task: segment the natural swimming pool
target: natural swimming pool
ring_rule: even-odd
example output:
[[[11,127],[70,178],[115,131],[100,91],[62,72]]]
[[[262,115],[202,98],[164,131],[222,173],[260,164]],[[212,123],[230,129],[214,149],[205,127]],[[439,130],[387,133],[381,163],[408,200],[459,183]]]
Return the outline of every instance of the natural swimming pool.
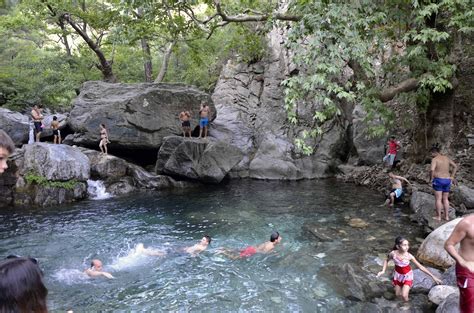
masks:
[[[383,197],[369,189],[333,180],[288,182],[243,180],[236,180],[221,186],[204,186],[185,190],[142,193],[130,196],[42,209],[7,210],[0,212],[0,256],[11,254],[28,255],[39,259],[49,291],[48,303],[50,310],[73,310],[77,312],[109,310],[168,311],[261,311],[350,312],[354,303],[335,291],[324,272],[328,264],[349,263],[356,267],[364,267],[369,275],[378,255],[390,249],[396,236],[403,234],[412,242],[422,235],[421,229],[410,222],[407,214],[382,207]],[[283,239],[273,254],[257,255],[247,259],[231,260],[215,253],[219,247],[242,248],[268,240],[273,229],[279,231]],[[214,238],[211,246],[197,257],[177,253],[161,258],[133,254],[133,247],[141,241],[146,247],[165,248],[170,251],[196,243],[206,233]],[[82,273],[93,257],[104,261],[105,269],[113,273],[115,280],[87,279]],[[331,239],[321,242],[304,229],[309,224],[330,230]],[[348,222],[352,218],[359,218],[369,223],[365,228],[351,227]],[[363,263],[369,258],[373,264]]]

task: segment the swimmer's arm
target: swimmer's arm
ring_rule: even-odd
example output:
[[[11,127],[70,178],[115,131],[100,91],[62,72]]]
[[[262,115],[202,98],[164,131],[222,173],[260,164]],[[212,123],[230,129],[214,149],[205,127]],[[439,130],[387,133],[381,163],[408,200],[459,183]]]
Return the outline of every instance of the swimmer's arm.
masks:
[[[411,261],[413,261],[418,268],[422,271],[428,275],[438,284],[442,284],[442,281],[431,273],[430,271],[417,261],[415,257],[412,257]]]
[[[395,175],[394,176],[394,177],[400,180],[402,180],[409,184],[411,183],[404,177]]]

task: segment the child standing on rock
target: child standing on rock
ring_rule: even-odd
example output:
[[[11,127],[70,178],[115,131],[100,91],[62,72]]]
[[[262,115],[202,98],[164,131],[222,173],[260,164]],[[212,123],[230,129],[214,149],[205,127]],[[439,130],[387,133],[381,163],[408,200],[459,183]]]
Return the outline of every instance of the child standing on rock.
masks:
[[[378,277],[384,274],[389,261],[393,260],[395,264],[395,268],[393,274],[393,278],[392,282],[394,286],[396,296],[401,297],[404,301],[408,301],[409,291],[413,284],[413,270],[411,269],[410,262],[411,261],[422,271],[431,277],[437,284],[441,284],[443,282],[431,273],[431,272],[418,262],[412,254],[408,252],[409,248],[409,244],[408,240],[401,236],[400,236],[395,239],[395,244],[392,250],[384,261],[383,267],[382,271],[377,274]]]

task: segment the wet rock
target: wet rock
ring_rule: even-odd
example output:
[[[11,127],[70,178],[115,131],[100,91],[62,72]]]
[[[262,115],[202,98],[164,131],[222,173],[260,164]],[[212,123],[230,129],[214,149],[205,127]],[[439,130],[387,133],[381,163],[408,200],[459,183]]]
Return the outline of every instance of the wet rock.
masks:
[[[454,261],[444,249],[444,244],[447,239],[451,234],[454,228],[459,222],[461,219],[460,217],[441,226],[428,235],[426,239],[423,242],[418,250],[417,259],[421,262],[426,262],[442,268],[447,268],[454,264]]]
[[[183,185],[176,181],[172,178],[168,176],[162,175],[157,175],[149,172],[145,170],[139,166],[131,164],[129,164],[129,171],[135,182],[135,184],[141,188],[150,189],[164,189],[176,187],[182,187]]]
[[[31,173],[40,177],[46,178],[47,180],[62,181],[74,180],[81,181],[86,181],[90,176],[90,166],[89,159],[79,150],[66,145],[55,145],[43,143],[36,143],[24,145],[24,162],[20,172],[23,174]]]
[[[474,189],[468,187],[464,185],[459,185],[458,187],[454,189],[454,196],[456,200],[457,203],[462,204],[464,205],[467,210],[473,210],[474,208]]]
[[[333,229],[333,228],[322,225],[318,223],[314,223],[308,222],[303,225],[302,229],[313,236],[319,241],[325,242],[326,241],[331,241],[339,237],[338,231]]]
[[[4,108],[0,108],[0,128],[6,132],[12,139],[17,146],[28,142],[29,136],[30,125],[28,116]]]
[[[455,293],[448,295],[448,297],[442,302],[441,302],[436,310],[436,313],[460,313],[459,306],[459,295]]]
[[[457,286],[457,283],[455,271],[455,265],[453,265],[447,269],[443,274],[442,276],[442,280],[445,285],[453,286]]]
[[[107,186],[106,191],[114,195],[124,195],[136,191],[136,188],[135,188],[133,179],[130,177],[123,177],[117,181],[114,182]]]
[[[114,84],[97,81],[90,81],[83,84],[80,95],[73,101],[73,108],[70,113],[69,124],[75,135],[68,138],[73,144],[90,146],[98,144],[99,138],[99,123],[105,123],[108,129],[110,140],[116,149],[142,149],[155,150],[160,147],[165,136],[182,134],[181,127],[177,120],[178,113],[185,109],[190,111],[192,117],[191,124],[198,123],[199,110],[201,101],[207,101],[211,110],[210,122],[216,117],[216,110],[213,103],[208,94],[200,91],[193,87],[180,84],[153,84],[149,83],[137,84]]]
[[[157,169],[162,169],[161,173],[174,176],[178,176],[205,182],[219,183],[235,165],[239,163],[242,158],[242,153],[239,149],[224,142],[205,139],[199,139],[176,137],[166,137],[163,146],[158,153]]]
[[[432,287],[436,285],[436,284],[431,277],[423,272],[419,269],[415,269],[414,272],[413,270],[415,279],[413,283],[412,290],[412,292],[424,293],[428,293]],[[442,276],[440,271],[436,269],[428,267],[427,267],[430,272],[437,277],[441,279]]]
[[[414,212],[416,216],[416,220],[422,224],[427,226],[431,229],[434,229],[446,222],[444,220],[438,221],[433,219],[436,213],[435,208],[435,196],[430,194],[416,190],[412,193],[410,200],[410,209]],[[455,210],[450,207],[449,212],[450,219],[455,218]]]
[[[428,296],[431,302],[432,302],[438,305],[442,302],[448,297],[452,294],[457,294],[458,298],[459,296],[459,290],[457,287],[444,285],[437,285],[432,288],[429,292]]]
[[[336,292],[350,300],[357,301],[365,301],[372,298],[381,296],[384,291],[386,290],[381,282],[375,282],[368,278],[365,272],[358,270],[357,272],[352,265],[347,263],[341,264],[329,265],[322,268],[319,273]]]

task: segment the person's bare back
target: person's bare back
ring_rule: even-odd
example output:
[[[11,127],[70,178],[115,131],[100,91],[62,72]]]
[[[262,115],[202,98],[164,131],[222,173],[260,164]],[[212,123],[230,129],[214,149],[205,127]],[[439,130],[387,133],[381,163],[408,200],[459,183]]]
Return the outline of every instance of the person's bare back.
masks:
[[[433,178],[449,178],[451,177],[450,172],[450,164],[453,163],[448,157],[440,154],[437,155],[437,156],[433,158],[432,163],[432,172]]]

